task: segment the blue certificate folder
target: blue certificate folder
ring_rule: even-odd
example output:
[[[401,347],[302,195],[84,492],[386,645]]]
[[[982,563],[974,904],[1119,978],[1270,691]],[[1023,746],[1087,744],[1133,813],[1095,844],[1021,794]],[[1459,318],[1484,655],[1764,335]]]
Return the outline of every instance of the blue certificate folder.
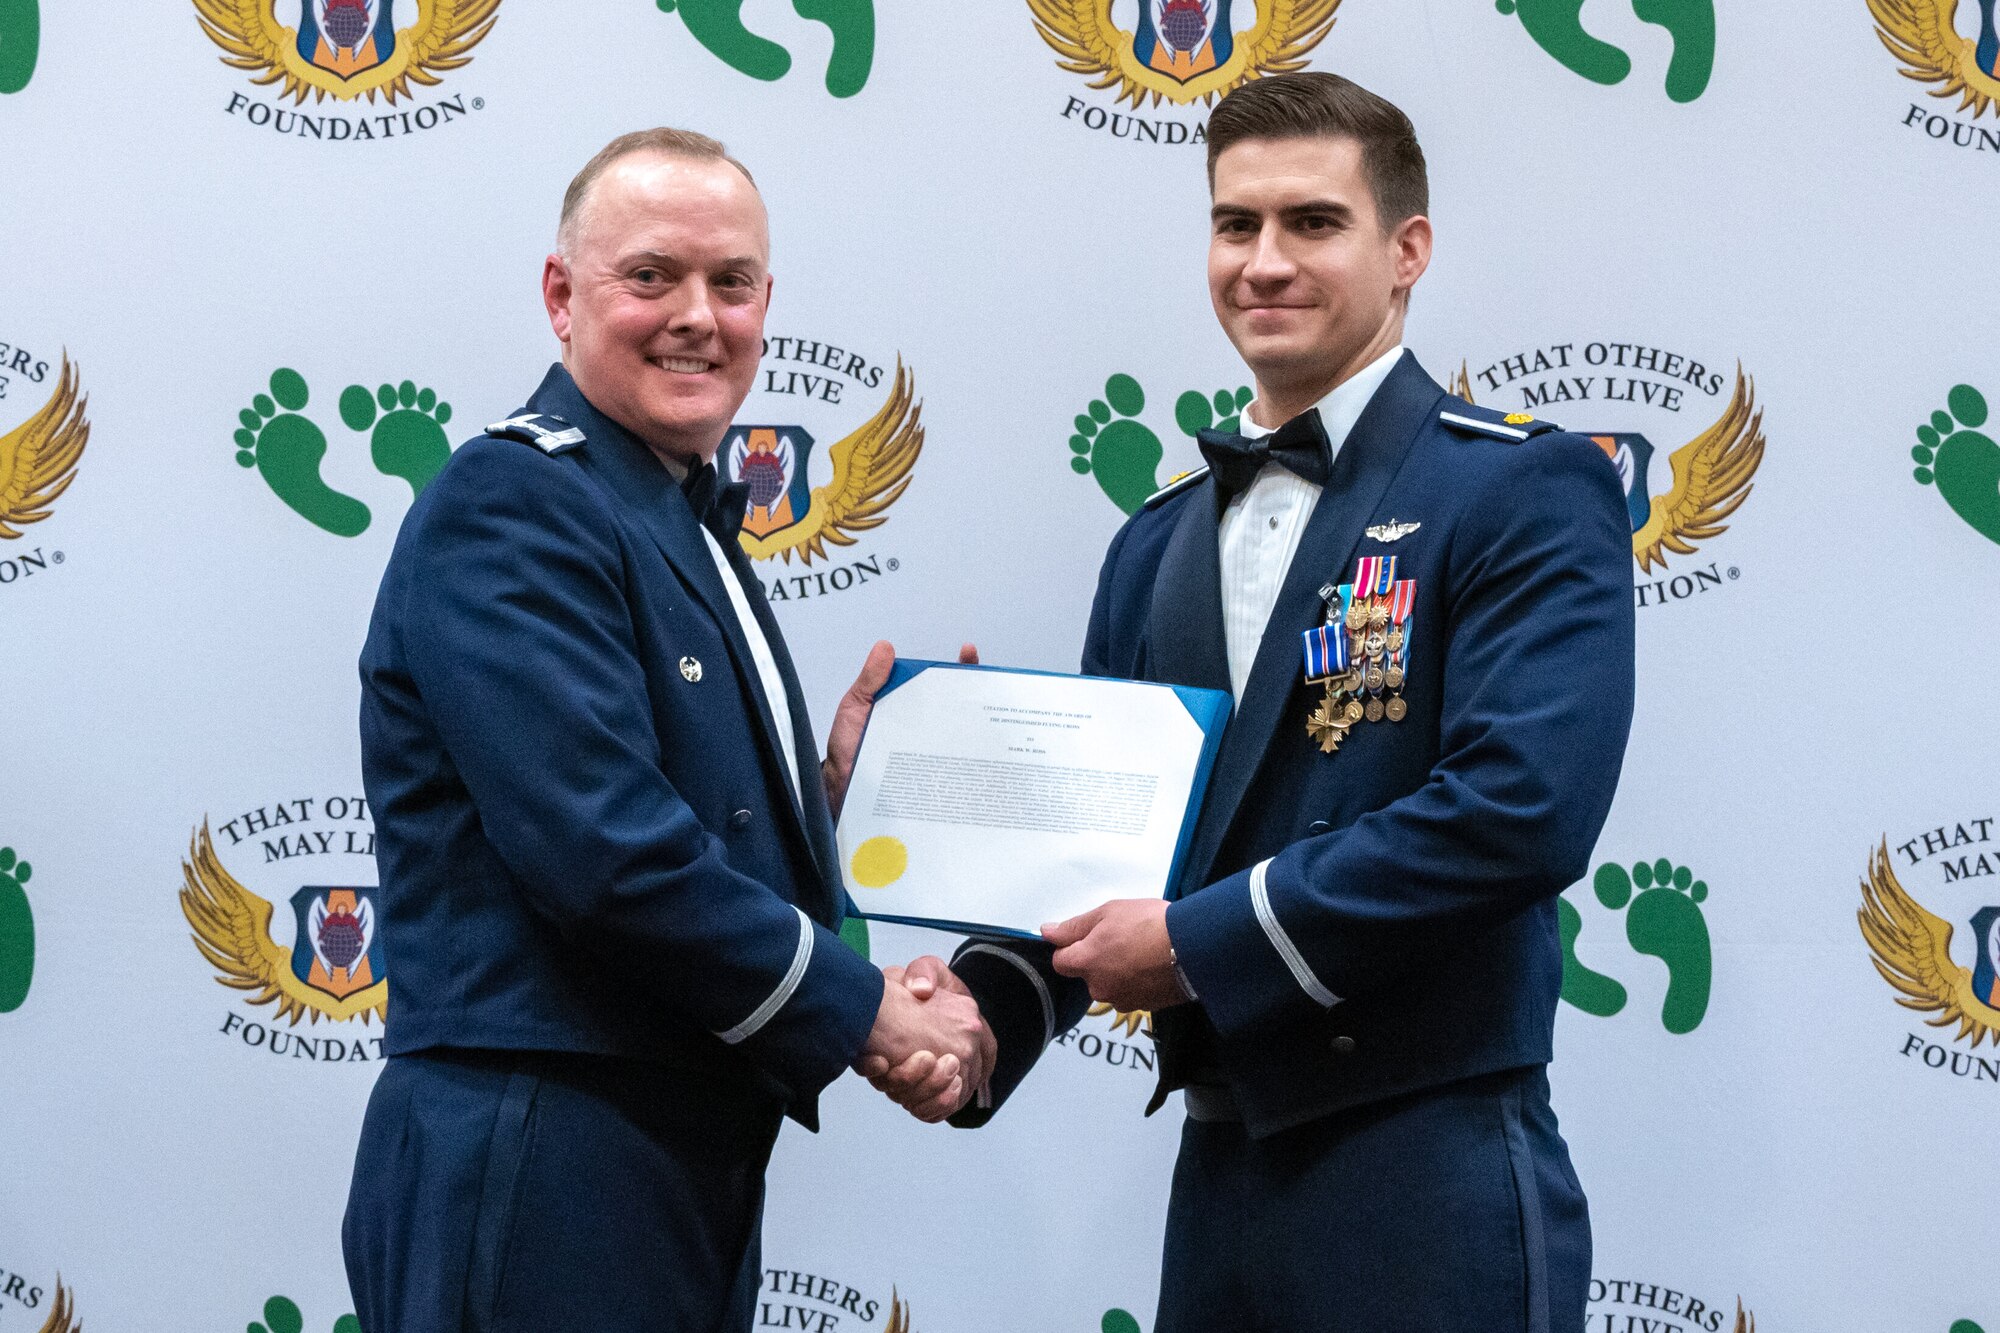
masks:
[[[1159,887],[1164,897],[1179,878],[1232,707],[1232,698],[1228,692],[1192,687],[1104,678],[1108,682],[1131,688],[1171,691],[1202,731],[1203,738],[1166,883]],[[936,917],[863,911],[850,894],[851,912],[862,918],[984,936],[1035,939],[1036,933]],[[887,682],[877,696],[877,702],[926,671],[1002,672],[1019,675],[1063,677],[1064,673],[898,658]],[[861,745],[865,749],[867,738],[865,729]]]

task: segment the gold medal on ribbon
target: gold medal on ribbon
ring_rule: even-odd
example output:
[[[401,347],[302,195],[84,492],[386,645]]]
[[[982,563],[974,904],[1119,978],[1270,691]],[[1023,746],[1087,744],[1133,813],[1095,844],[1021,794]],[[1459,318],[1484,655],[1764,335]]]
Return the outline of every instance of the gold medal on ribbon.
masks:
[[[1351,725],[1343,709],[1336,701],[1336,693],[1330,686],[1324,697],[1307,722],[1308,735],[1326,755],[1334,753]]]
[[[1381,690],[1385,682],[1386,672],[1380,667],[1372,664],[1368,667],[1365,679],[1365,686],[1368,691],[1375,692]]]
[[[1405,640],[1405,634],[1399,625],[1390,631],[1386,640],[1386,647],[1390,653],[1401,653]]]
[[[1390,690],[1400,690],[1404,682],[1405,676],[1404,668],[1397,665],[1390,665],[1384,673],[1384,683]]]
[[[1385,706],[1385,713],[1390,722],[1399,722],[1404,719],[1407,714],[1407,706],[1404,700],[1398,695],[1388,700]]]
[[[1345,716],[1349,726],[1362,720],[1365,713],[1365,708],[1361,701],[1357,699],[1350,698],[1345,704]]]
[[[1365,715],[1367,720],[1371,722],[1377,722],[1381,721],[1385,711],[1384,705],[1380,699],[1370,698],[1365,707]]]

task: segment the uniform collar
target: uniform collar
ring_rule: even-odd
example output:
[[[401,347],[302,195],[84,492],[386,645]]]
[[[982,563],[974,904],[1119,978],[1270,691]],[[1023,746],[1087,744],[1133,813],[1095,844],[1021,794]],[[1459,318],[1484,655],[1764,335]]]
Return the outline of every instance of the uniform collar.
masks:
[[[1405,349],[1399,344],[1338,385],[1309,410],[1318,413],[1328,442],[1330,455],[1337,456],[1361,415],[1403,355]],[[1262,426],[1253,421],[1246,409],[1238,429],[1243,436],[1254,439],[1275,433],[1275,429]]]

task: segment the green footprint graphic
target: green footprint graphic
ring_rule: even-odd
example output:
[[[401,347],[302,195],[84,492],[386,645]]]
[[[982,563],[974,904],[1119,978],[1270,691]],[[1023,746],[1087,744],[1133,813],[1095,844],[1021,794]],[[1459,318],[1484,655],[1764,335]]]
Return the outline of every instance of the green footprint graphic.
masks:
[[[28,993],[33,978],[35,940],[32,912],[23,887],[32,878],[33,868],[28,862],[19,860],[11,847],[0,847],[0,1013],[10,1013],[20,1008]]]
[[[1954,1321],[1947,1333],[1984,1333],[1983,1329],[1971,1319]]]
[[[1712,73],[1716,46],[1716,27],[1714,0],[1632,0],[1633,13],[1642,21],[1667,29],[1674,41],[1674,50],[1665,79],[1665,89],[1670,99],[1678,103],[1692,102],[1705,91]]]
[[[1920,484],[1933,485],[1962,519],[1987,538],[2000,544],[2000,444],[1976,429],[1988,420],[1988,403],[1971,385],[1959,384],[1946,395],[1949,412],[1935,411],[1927,424],[1917,427],[1920,444],[1910,451],[1918,465],[1912,474]]]
[[[25,88],[31,79],[37,63],[39,44],[39,0],[0,0],[0,94],[16,93]]]
[[[679,12],[690,32],[709,52],[749,77],[771,82],[782,78],[790,71],[792,59],[784,47],[748,31],[740,17],[744,0],[656,0],[662,12]],[[794,9],[801,17],[826,25],[835,37],[826,77],[826,88],[835,98],[852,96],[864,87],[871,70],[875,38],[873,0],[793,0]]]
[[[1212,396],[1206,396],[1197,391],[1186,391],[1175,401],[1175,420],[1184,434],[1193,439],[1201,430],[1212,428],[1226,432],[1234,432],[1240,429],[1241,413],[1255,395],[1246,385],[1233,392],[1218,389]]]
[[[1113,1308],[1104,1314],[1100,1324],[1101,1333],[1140,1333],[1140,1326],[1136,1318],[1125,1310]]]
[[[1622,1011],[1628,998],[1625,988],[1618,981],[1586,967],[1576,956],[1575,943],[1583,927],[1581,912],[1565,898],[1557,898],[1562,955],[1561,999],[1594,1016],[1611,1017]]]
[[[421,493],[449,459],[452,447],[442,427],[452,416],[451,404],[439,401],[435,392],[406,379],[399,386],[381,385],[372,396],[362,385],[350,385],[340,396],[338,406],[343,421],[357,433],[373,427],[370,452],[376,467],[386,475],[402,478],[412,486],[413,496]],[[384,414],[377,419],[378,402]]]
[[[296,1303],[282,1296],[274,1296],[265,1303],[263,1310],[264,1322],[253,1321],[248,1324],[246,1333],[302,1333],[304,1322],[302,1314]],[[337,1318],[333,1326],[333,1333],[361,1333],[360,1323],[352,1313]]]
[[[1114,374],[1107,379],[1104,399],[1091,401],[1086,412],[1075,417],[1076,432],[1070,439],[1072,469],[1080,475],[1094,475],[1107,496],[1129,516],[1161,487],[1158,470],[1165,449],[1152,429],[1134,418],[1144,409],[1145,397],[1140,384],[1130,375]],[[1210,395],[1190,390],[1179,395],[1174,409],[1177,426],[1190,438],[1211,427],[1227,431],[1238,430],[1242,412],[1254,395],[1248,386],[1233,391],[1219,390]]]
[[[1105,494],[1127,515],[1135,513],[1158,488],[1157,470],[1165,448],[1151,429],[1134,417],[1145,408],[1144,391],[1133,377],[1118,372],[1106,380],[1104,399],[1091,400],[1086,411],[1074,419],[1077,433],[1070,438],[1073,471],[1095,477]]]
[[[1590,35],[1582,26],[1580,16],[1585,0],[1496,0],[1501,14],[1518,14],[1523,25],[1538,46],[1576,74],[1605,86],[1621,83],[1630,73],[1630,59],[1623,51]]]
[[[1659,958],[1667,965],[1670,980],[1661,1015],[1665,1030],[1678,1035],[1693,1031],[1702,1021],[1709,1001],[1712,976],[1712,951],[1704,916],[1698,905],[1707,897],[1708,885],[1694,878],[1691,871],[1662,857],[1654,862],[1637,862],[1628,870],[1614,862],[1599,867],[1592,884],[1599,900],[1614,911],[1628,907],[1625,932],[1636,952]],[[1634,899],[1634,884],[1640,891]]]
[[[1581,12],[1587,0],[1495,0],[1501,14],[1517,14],[1531,37],[1544,51],[1573,72],[1600,85],[1617,85],[1631,73],[1631,61],[1624,51],[1591,35],[1581,24]],[[1716,46],[1714,0],[1632,0],[1633,13],[1642,21],[1666,28],[1674,40],[1674,50],[1664,84],[1669,98],[1682,103],[1693,101],[1705,91],[1712,73]]]
[[[365,504],[328,486],[319,474],[328,443],[317,425],[296,413],[309,401],[307,383],[296,371],[281,367],[270,376],[270,395],[259,393],[239,415],[241,426],[234,434],[238,462],[245,468],[256,467],[272,490],[289,507],[324,530],[337,536],[354,537],[366,530],[372,517]]]
[[[828,26],[834,40],[825,80],[827,91],[837,99],[852,96],[864,87],[871,71],[875,40],[873,0],[793,0],[793,7],[800,17]]]

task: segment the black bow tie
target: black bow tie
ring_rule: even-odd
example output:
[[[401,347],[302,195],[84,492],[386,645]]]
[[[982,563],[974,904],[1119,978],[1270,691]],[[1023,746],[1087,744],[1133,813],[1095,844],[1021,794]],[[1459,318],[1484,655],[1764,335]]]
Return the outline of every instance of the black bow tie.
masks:
[[[1198,433],[1199,448],[1216,481],[1219,496],[1223,502],[1247,488],[1266,464],[1275,462],[1308,481],[1324,486],[1331,472],[1332,452],[1317,409],[1311,409],[1287,422],[1273,434],[1255,439],[1216,430],[1203,430]]]
[[[694,516],[726,547],[737,541],[747,513],[750,488],[747,482],[721,485],[718,470],[712,462],[705,462],[691,469],[681,486]]]

